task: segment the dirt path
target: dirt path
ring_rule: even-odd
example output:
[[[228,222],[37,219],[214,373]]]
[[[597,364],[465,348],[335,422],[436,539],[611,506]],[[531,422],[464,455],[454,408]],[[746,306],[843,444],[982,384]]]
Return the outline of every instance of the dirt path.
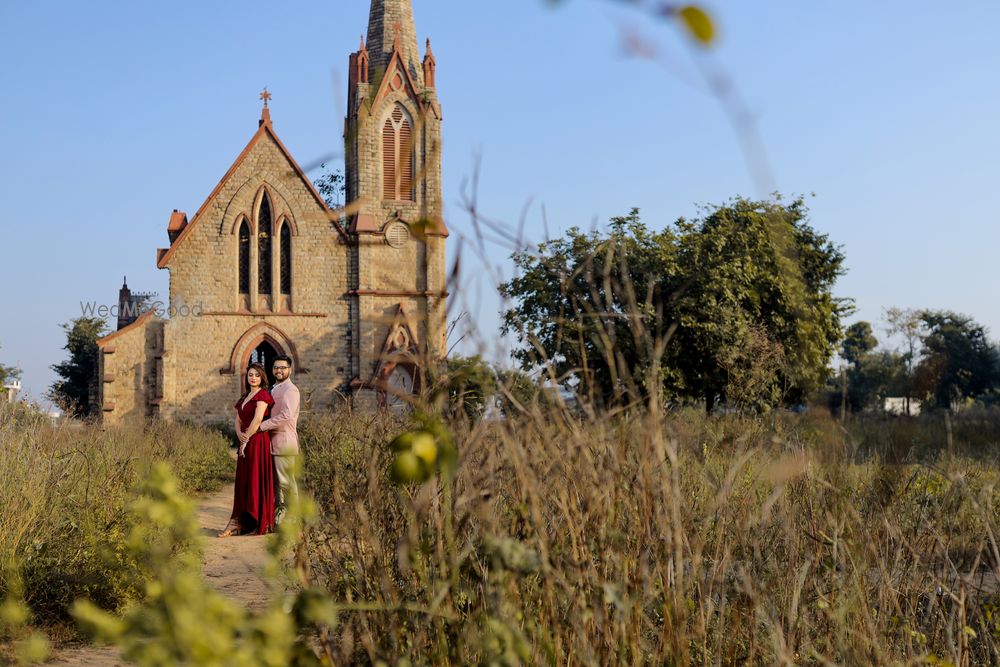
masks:
[[[269,596],[269,589],[263,577],[263,568],[266,561],[266,538],[253,536],[218,539],[216,535],[226,527],[232,507],[233,485],[228,485],[220,491],[204,496],[198,506],[197,515],[203,536],[203,573],[207,583],[227,597],[242,604],[251,611],[258,611],[266,606]],[[127,664],[119,660],[115,649],[82,645],[58,650],[50,664],[62,667],[109,667]]]

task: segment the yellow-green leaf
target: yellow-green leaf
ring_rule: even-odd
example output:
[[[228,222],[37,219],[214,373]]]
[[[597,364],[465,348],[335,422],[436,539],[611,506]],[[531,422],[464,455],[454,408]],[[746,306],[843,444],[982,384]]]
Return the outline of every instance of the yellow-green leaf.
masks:
[[[703,45],[707,45],[711,44],[715,36],[715,31],[713,23],[709,15],[702,9],[695,5],[687,5],[682,7],[678,10],[678,14],[685,26],[696,40]]]

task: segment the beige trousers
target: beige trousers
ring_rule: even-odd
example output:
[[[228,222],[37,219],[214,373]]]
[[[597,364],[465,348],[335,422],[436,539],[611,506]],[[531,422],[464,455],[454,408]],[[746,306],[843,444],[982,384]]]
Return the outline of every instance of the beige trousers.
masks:
[[[281,456],[275,455],[274,460],[277,478],[275,503],[277,512],[283,512],[286,508],[287,503],[291,501],[298,502],[298,488],[294,474],[297,462],[297,455]]]

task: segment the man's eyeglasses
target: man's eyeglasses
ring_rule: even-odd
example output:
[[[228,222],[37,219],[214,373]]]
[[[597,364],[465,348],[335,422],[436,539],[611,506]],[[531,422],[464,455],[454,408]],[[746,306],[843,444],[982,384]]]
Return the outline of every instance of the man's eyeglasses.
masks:
[[[273,365],[272,370],[276,371],[279,370],[289,370],[291,366],[274,366]]]

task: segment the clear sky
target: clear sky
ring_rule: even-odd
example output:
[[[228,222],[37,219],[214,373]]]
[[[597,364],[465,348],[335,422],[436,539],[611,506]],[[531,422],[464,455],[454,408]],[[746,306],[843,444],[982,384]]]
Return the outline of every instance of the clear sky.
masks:
[[[80,315],[80,301],[114,304],[124,274],[133,289],[167,294],[167,272],[155,269],[155,248],[167,246],[166,223],[174,207],[193,214],[258,127],[260,89],[269,86],[274,127],[300,164],[307,167],[341,153],[347,59],[366,27],[369,2],[69,2],[0,2],[0,203],[0,280],[0,362],[20,365],[26,390],[38,398],[55,378],[48,366],[64,358],[62,323]],[[859,318],[877,320],[884,306],[944,308],[965,312],[1000,334],[1000,304],[995,294],[1000,156],[1000,2],[720,0],[706,3],[722,33],[709,62],[733,81],[756,121],[778,190],[810,195],[813,225],[844,246],[849,270],[837,292],[857,300]],[[523,214],[525,237],[538,241],[571,226],[591,227],[637,206],[653,228],[696,213],[698,204],[760,194],[720,102],[689,82],[698,74],[683,35],[613,0],[414,1],[418,37],[431,36],[438,65],[437,83],[444,112],[444,184],[452,254],[473,230],[461,201],[479,159],[478,209],[516,228]],[[496,356],[497,302],[488,273],[465,253],[465,291],[456,301]],[[671,68],[626,55],[622,35],[638,31],[658,49]],[[487,246],[490,265],[509,275],[508,247]]]

